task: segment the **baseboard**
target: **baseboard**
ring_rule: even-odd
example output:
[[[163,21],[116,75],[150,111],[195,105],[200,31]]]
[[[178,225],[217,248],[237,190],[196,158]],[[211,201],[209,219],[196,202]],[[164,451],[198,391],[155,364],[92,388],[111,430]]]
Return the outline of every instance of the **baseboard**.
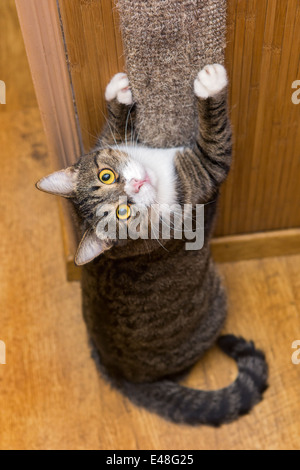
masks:
[[[217,263],[234,262],[245,260],[258,259],[262,258],[300,254],[300,229],[287,229],[281,230],[255,233],[251,234],[226,236],[222,237],[213,238],[211,242],[211,247],[213,258]],[[62,229],[64,252],[66,263],[66,273],[68,281],[79,281],[81,276],[81,269],[75,266],[74,261],[74,257],[79,241],[74,228],[74,216],[70,204],[65,200],[60,200],[59,203]]]
[[[300,254],[300,229],[284,229],[282,230],[261,232],[250,234],[226,236],[214,238],[211,243],[212,254],[216,262],[220,263],[229,262],[235,262],[244,260],[257,259],[269,257],[284,256]]]
[[[74,213],[71,204],[68,200],[64,199],[59,199],[59,210],[61,222],[63,243],[64,254],[66,265],[66,275],[68,281],[80,281],[81,277],[81,269],[74,264],[74,258],[79,242],[75,227],[74,218]]]

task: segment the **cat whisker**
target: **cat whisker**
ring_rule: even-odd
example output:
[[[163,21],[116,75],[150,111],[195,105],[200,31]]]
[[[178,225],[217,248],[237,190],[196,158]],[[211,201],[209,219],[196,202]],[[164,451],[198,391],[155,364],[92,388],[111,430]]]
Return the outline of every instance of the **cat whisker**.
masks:
[[[169,252],[169,250],[161,243],[157,237],[156,237],[154,232],[152,232],[154,236],[155,239],[162,248],[167,252]]]
[[[173,214],[181,216],[185,215],[184,214],[184,212],[179,212],[172,209],[170,209],[170,215]],[[186,216],[183,218],[190,220],[196,221],[196,218],[188,216]],[[156,199],[155,202],[158,205],[160,205],[158,201]],[[155,211],[154,207],[153,210]],[[159,215],[158,213],[157,215]]]
[[[114,129],[112,129],[112,124],[109,119],[102,110],[99,105],[99,109],[106,122],[106,123],[108,126],[112,137],[117,148],[119,149],[118,143],[117,142],[115,136],[116,132],[119,136],[120,140],[122,140],[122,138],[118,130],[113,125]],[[108,145],[106,145],[106,146],[112,148]]]
[[[133,103],[128,111],[126,120],[125,129],[125,143],[127,148],[128,146],[128,142],[127,138],[128,126],[129,116],[131,119],[131,112],[133,108],[134,104],[135,103]]]

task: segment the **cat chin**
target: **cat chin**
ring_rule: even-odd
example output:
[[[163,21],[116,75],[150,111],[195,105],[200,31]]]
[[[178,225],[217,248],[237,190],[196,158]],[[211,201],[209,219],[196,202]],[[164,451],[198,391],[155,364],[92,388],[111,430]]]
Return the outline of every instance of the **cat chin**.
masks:
[[[127,194],[133,200],[135,204],[145,207],[149,207],[153,204],[155,204],[157,196],[157,193],[154,187],[149,183],[145,183],[138,193]]]

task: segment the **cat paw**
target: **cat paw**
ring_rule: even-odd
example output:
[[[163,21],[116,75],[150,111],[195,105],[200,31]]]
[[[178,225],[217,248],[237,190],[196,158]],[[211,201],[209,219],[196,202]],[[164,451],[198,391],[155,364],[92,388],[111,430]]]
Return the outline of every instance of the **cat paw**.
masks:
[[[132,93],[129,87],[129,81],[127,75],[124,73],[117,73],[111,80],[107,86],[105,93],[105,97],[107,101],[111,101],[116,98],[121,104],[130,105],[133,103]]]
[[[228,83],[227,74],[225,69],[222,65],[218,64],[205,66],[198,74],[197,78],[194,82],[194,91],[197,97],[205,99],[212,97],[216,95],[220,92],[226,87]]]

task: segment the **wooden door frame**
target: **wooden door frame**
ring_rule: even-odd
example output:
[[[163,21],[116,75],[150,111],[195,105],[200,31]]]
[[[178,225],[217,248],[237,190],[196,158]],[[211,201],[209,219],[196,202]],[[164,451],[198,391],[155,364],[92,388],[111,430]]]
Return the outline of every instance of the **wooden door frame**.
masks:
[[[41,116],[47,140],[54,171],[75,163],[82,153],[82,146],[79,126],[76,117],[74,97],[72,91],[70,75],[68,69],[62,31],[60,21],[59,12],[56,0],[15,0],[19,19]],[[80,269],[75,267],[73,260],[78,241],[73,222],[72,207],[66,200],[59,199],[59,207],[62,225],[63,238],[68,280],[79,279],[80,275]]]
[[[80,133],[74,110],[74,103],[66,59],[66,53],[62,37],[62,33],[56,0],[41,1],[37,0],[15,0],[16,5],[34,85],[43,123],[54,163],[57,169],[75,162],[81,153]]]

